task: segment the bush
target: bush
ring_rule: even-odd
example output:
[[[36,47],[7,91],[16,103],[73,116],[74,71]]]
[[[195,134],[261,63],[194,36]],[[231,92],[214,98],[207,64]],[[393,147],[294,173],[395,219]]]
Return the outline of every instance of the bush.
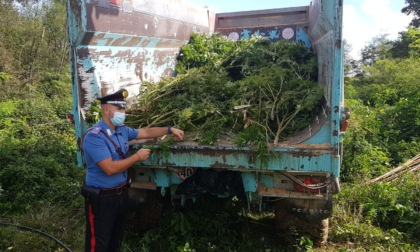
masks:
[[[336,226],[333,228],[336,239],[346,239],[360,243],[369,238],[373,240],[369,241],[373,246],[381,240],[388,242],[392,242],[396,244],[415,241],[420,234],[420,196],[418,193],[420,189],[419,174],[413,174],[409,173],[391,183],[378,183],[370,185],[368,183],[358,184],[349,184],[345,185],[340,193],[337,197],[336,206],[336,213],[333,218]]]

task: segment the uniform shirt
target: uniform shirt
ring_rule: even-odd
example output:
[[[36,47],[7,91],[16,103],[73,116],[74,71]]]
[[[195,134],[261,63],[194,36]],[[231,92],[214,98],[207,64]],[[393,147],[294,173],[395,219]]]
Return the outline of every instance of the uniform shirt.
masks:
[[[114,146],[101,131],[101,130],[106,134],[119,146],[126,157],[128,156],[128,150],[129,148],[128,141],[137,138],[138,130],[124,125],[116,127],[114,132],[105,122],[101,120],[101,121],[92,127],[86,134],[83,140],[83,147],[85,160],[87,168],[86,181],[86,185],[103,188],[111,188],[116,187],[127,182],[127,171],[111,175],[107,175],[98,165],[97,163],[112,156],[112,160],[118,160],[122,159]]]

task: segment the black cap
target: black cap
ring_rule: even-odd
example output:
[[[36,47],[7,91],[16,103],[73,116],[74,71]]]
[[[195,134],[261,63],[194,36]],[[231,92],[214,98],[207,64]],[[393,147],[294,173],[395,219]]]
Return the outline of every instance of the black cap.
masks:
[[[111,104],[118,107],[122,108],[126,108],[127,106],[126,99],[128,96],[128,91],[125,89],[120,89],[120,90],[112,94],[100,98],[96,98],[100,101],[101,101],[101,104]]]

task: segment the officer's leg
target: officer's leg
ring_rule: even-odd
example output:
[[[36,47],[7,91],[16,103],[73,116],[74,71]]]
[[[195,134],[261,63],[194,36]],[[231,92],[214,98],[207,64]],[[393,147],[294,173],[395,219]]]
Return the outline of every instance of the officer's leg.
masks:
[[[116,201],[118,206],[118,212],[115,221],[111,236],[111,238],[108,251],[111,252],[119,251],[123,238],[125,228],[128,214],[129,212],[129,201],[128,192],[126,189],[121,195],[117,195],[116,197]]]
[[[86,231],[87,233],[86,238],[89,238],[89,241],[86,239],[85,251],[91,251],[91,248],[94,248],[94,251],[108,251],[110,241],[112,233],[113,225],[115,218],[116,212],[115,203],[111,197],[101,196],[100,204],[97,211],[91,211],[96,208],[90,206],[90,210],[88,214],[87,223],[89,223],[89,230],[88,227]]]

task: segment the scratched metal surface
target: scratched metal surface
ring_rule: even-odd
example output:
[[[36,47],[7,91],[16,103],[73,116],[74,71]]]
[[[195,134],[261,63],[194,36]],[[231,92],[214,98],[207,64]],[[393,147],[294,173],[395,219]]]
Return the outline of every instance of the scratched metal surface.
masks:
[[[163,156],[151,158],[145,165],[184,167],[188,166],[213,168],[289,170],[331,172],[338,177],[340,164],[339,125],[343,99],[341,33],[342,3],[338,0],[313,0],[309,6],[267,10],[216,14],[199,7],[191,6],[187,1],[177,0],[154,1],[147,0],[71,0],[68,3],[69,28],[73,82],[74,110],[76,125],[76,133],[79,140],[86,128],[83,118],[84,112],[95,98],[115,91],[122,87],[127,88],[133,99],[144,81],[157,82],[162,76],[173,76],[176,56],[181,46],[187,42],[192,32],[212,33],[217,32],[224,34],[232,39],[243,39],[255,34],[266,36],[274,40],[287,39],[299,41],[316,50],[319,62],[319,83],[325,88],[326,106],[315,122],[292,141],[299,144],[276,149],[280,158],[274,158],[264,167],[252,151],[243,151],[238,149],[223,149],[219,147],[175,146],[169,159]],[[318,146],[319,149],[307,148],[308,144]],[[80,165],[81,156],[79,152],[78,160]]]
[[[166,167],[186,167],[210,169],[222,169],[235,170],[247,172],[256,171],[276,171],[283,170],[301,172],[331,172],[338,177],[337,171],[331,170],[331,151],[327,149],[282,148],[274,148],[271,156],[267,158],[262,158],[251,148],[224,147],[206,146],[199,146],[172,146],[170,152],[166,153],[155,153],[150,156],[148,160],[137,164],[141,166],[161,168]]]
[[[80,150],[80,140],[87,127],[84,117],[85,113],[96,98],[116,91],[123,87],[130,92],[129,103],[139,92],[140,87],[143,82],[158,82],[162,76],[172,76],[174,72],[175,61],[180,48],[183,44],[187,43],[192,32],[205,33],[209,34],[212,26],[208,23],[212,20],[211,14],[205,9],[190,5],[182,0],[167,0],[163,1],[143,0],[69,0],[68,5],[68,30],[70,41],[70,57],[73,82],[73,112],[79,149],[78,154],[78,164],[82,164],[82,158]]]
[[[81,109],[87,109],[95,98],[114,92],[123,87],[127,89],[133,98],[138,93],[140,86],[144,81],[155,82],[159,81],[162,76],[169,76],[173,75],[175,60],[180,47],[188,42],[191,32],[200,32],[209,33],[208,15],[205,9],[190,6],[181,1],[170,0],[164,3],[157,1],[126,1],[104,0],[91,1],[85,0],[71,0],[70,5],[70,18],[74,21],[69,29],[71,36],[71,43],[75,53],[75,72],[79,89],[79,102]]]

